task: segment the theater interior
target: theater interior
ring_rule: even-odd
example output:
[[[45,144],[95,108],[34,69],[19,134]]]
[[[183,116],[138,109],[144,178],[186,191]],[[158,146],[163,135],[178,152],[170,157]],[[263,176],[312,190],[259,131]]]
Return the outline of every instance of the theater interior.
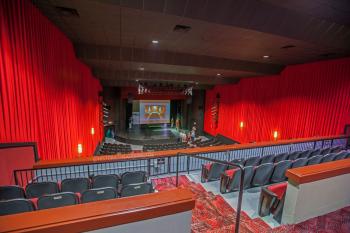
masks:
[[[182,233],[239,233],[320,233],[350,233],[350,2],[346,0],[281,1],[273,0],[0,0],[0,232],[7,232]]]

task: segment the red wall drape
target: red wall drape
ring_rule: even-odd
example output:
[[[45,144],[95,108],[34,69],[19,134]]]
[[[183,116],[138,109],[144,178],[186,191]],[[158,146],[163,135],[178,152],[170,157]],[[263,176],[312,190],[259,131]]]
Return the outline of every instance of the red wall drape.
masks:
[[[345,124],[350,124],[350,58],[341,59],[289,66],[279,75],[274,76],[243,79],[236,85],[220,85],[206,92],[205,131],[213,135],[221,134],[241,142],[262,141],[273,140],[273,132],[278,131],[278,139],[283,139],[318,136],[324,136],[342,134]],[[216,99],[217,92],[220,94],[219,116],[217,129],[213,125],[211,109]],[[240,122],[243,122],[244,127],[240,128]]]
[[[78,156],[77,148],[78,142],[84,146],[82,156],[91,155],[97,143],[101,137],[99,104],[98,93],[101,89],[99,81],[92,76],[90,69],[76,58],[73,47],[68,38],[34,7],[30,1],[12,0],[0,1],[0,142],[15,142],[34,141],[38,143],[38,151],[41,159],[62,159]],[[95,135],[91,135],[91,127],[95,127]]]

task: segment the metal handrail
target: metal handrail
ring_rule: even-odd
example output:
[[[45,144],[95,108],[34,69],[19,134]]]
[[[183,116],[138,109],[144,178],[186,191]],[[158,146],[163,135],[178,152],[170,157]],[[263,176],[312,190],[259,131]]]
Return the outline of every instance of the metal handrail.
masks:
[[[179,165],[178,167],[179,161],[179,157],[182,156],[192,157],[194,158],[201,159],[209,161],[216,163],[232,166],[239,168],[241,171],[238,200],[237,206],[237,210],[235,226],[235,233],[239,233],[239,227],[241,211],[242,202],[243,196],[243,192],[244,178],[245,174],[244,167],[240,164],[230,162],[226,161],[218,160],[205,157],[192,154],[184,154],[178,153],[176,157],[177,157],[176,179],[176,187],[178,187]]]

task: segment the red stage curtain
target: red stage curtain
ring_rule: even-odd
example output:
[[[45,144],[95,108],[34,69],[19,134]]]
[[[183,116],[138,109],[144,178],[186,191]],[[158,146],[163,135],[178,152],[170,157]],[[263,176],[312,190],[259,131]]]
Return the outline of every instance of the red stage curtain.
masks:
[[[99,81],[93,77],[88,67],[80,62],[75,56],[73,47],[69,39],[33,6],[30,1],[12,0],[0,1],[0,143],[34,141],[38,143],[39,156],[43,159],[64,159],[78,156],[77,148],[78,142],[83,145],[83,156],[92,155],[96,144],[101,139],[100,112],[98,93],[101,89]],[[91,127],[95,127],[95,135],[91,135]]]
[[[213,135],[222,134],[240,142],[263,141],[273,140],[273,132],[278,131],[278,139],[285,139],[305,137],[335,135],[342,134],[345,124],[350,124],[350,58],[318,62],[308,64],[289,66],[279,75],[269,77],[242,79],[238,84],[217,86],[212,90],[207,91],[206,96],[205,123],[205,131]],[[220,93],[218,128],[213,127],[211,108],[215,102],[217,93]],[[243,122],[244,127],[240,129],[240,122]]]

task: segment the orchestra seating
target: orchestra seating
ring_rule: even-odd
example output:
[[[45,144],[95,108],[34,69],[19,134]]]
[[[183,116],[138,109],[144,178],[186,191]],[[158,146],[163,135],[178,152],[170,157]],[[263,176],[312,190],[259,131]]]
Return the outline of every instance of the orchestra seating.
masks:
[[[189,147],[188,143],[186,142],[180,142],[176,143],[160,144],[147,144],[143,146],[143,151],[146,152],[158,151],[167,150],[184,149]]]
[[[136,171],[134,172],[124,172],[121,176],[112,174],[108,175],[98,175],[88,178],[73,178],[65,179],[60,182],[42,182],[30,183],[24,188],[17,186],[0,186],[0,215],[4,215],[37,210],[46,209],[96,201],[118,198],[150,193],[154,192],[152,184],[147,182],[147,174],[143,171]]]
[[[263,186],[272,183],[278,183],[286,180],[285,173],[287,169],[294,168],[316,164],[343,159],[350,157],[350,152],[344,151],[338,146],[329,148],[308,150],[288,153],[282,153],[275,155],[273,154],[260,157],[251,157],[245,160],[234,160],[230,162],[242,165],[245,171],[244,184],[245,189],[259,186]],[[239,190],[240,177],[241,171],[237,167],[235,168],[219,163],[208,163],[202,165],[201,181],[204,182],[212,181],[220,179],[220,192],[223,193],[235,191]]]
[[[100,147],[98,155],[102,155],[119,154],[127,154],[132,152],[131,145],[125,144],[119,144],[107,143],[103,143]]]

